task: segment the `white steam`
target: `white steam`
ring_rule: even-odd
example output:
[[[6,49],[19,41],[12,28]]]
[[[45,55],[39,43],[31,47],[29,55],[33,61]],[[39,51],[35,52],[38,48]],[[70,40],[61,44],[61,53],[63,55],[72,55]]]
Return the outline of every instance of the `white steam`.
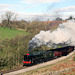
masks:
[[[70,45],[75,45],[75,21],[68,21],[68,22],[61,24],[60,24],[58,28],[52,32],[48,31],[40,31],[40,33],[36,35],[35,36],[31,41],[30,39],[29,46],[30,51],[31,50],[36,47],[38,47],[42,45],[46,45],[49,46],[53,44],[57,44],[62,43],[63,44],[64,43]]]

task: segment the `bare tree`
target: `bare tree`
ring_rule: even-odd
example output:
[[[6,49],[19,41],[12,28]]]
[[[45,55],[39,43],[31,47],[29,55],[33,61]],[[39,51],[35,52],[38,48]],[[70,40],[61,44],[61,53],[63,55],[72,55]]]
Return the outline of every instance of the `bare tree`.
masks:
[[[58,17],[57,16],[56,21],[62,21],[62,18]]]
[[[71,16],[70,15],[69,20],[72,20],[74,18]]]
[[[60,10],[56,10],[52,13],[54,13],[53,17],[55,21],[56,19],[57,18],[62,16],[62,12]]]
[[[10,28],[11,26],[11,22],[15,20],[16,18],[16,14],[10,11],[6,12],[6,13],[2,15],[2,23],[7,25],[5,26]]]
[[[70,20],[74,19],[72,15],[71,15],[66,19],[64,20]]]

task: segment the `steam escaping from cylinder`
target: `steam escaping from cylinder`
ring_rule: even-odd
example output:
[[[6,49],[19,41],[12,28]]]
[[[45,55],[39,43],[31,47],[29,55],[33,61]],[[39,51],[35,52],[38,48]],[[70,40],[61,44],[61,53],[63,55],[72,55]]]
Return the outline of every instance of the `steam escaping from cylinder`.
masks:
[[[61,44],[59,43],[64,44],[65,44],[73,46],[75,45],[75,21],[74,20],[70,20],[70,21],[65,22],[67,23],[59,24],[59,27],[55,30],[52,32],[49,31],[51,30],[47,31],[40,31],[40,33],[36,35],[32,38],[33,39],[29,41],[29,50],[31,50],[42,45],[45,45],[49,47],[54,44]]]

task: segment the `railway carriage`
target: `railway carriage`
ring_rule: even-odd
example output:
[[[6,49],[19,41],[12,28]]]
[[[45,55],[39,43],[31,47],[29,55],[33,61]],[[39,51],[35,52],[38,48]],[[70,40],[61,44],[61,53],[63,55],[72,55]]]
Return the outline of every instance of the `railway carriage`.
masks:
[[[37,63],[44,62],[50,60],[54,58],[57,58],[59,56],[66,55],[70,52],[74,50],[74,46],[69,46],[61,48],[60,48],[49,50],[44,51],[46,50],[39,50],[41,51],[38,50],[34,52],[30,53],[27,53],[25,56],[24,54],[23,66],[26,65],[32,65]]]

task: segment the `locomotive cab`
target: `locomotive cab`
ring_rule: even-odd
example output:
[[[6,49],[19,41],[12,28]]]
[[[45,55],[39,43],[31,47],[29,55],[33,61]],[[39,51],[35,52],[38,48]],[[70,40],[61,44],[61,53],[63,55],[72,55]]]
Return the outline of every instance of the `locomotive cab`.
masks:
[[[23,66],[27,65],[31,65],[31,57],[28,52],[25,56],[24,54]]]

